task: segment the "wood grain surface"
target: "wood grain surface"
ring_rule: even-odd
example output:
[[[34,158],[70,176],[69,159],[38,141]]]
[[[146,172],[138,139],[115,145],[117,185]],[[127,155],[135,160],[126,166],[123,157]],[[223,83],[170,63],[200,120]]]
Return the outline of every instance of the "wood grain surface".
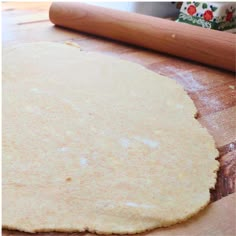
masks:
[[[20,43],[44,41],[59,42],[63,42],[68,41],[77,43],[83,51],[94,51],[135,62],[140,64],[158,73],[166,76],[177,81],[182,85],[194,102],[198,110],[198,120],[213,136],[220,154],[219,158],[220,166],[217,182],[215,190],[211,190],[211,201],[216,201],[230,194],[235,192],[236,166],[236,79],[233,73],[218,69],[213,68],[174,57],[129,45],[119,43],[115,41],[105,39],[76,32],[53,26],[48,17],[48,10],[51,3],[17,3],[10,2],[6,3],[2,3],[2,42],[3,46],[11,45]]]

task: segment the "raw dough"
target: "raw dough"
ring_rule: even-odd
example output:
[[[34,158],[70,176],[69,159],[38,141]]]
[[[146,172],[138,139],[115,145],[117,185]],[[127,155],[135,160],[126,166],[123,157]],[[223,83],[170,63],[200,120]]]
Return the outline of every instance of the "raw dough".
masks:
[[[82,52],[71,46],[44,42],[46,43],[23,44],[3,50],[3,227],[29,232],[46,231],[88,231],[102,233],[135,233],[158,227],[171,225],[189,218],[209,203],[209,189],[214,187],[218,163],[215,159],[218,155],[213,139],[194,117],[196,109],[192,101],[183,89],[173,80],[156,74],[137,64],[94,53]]]

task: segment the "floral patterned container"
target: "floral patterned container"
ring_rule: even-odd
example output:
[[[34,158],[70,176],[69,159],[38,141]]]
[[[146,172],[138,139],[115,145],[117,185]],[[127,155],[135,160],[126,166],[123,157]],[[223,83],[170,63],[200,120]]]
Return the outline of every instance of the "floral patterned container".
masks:
[[[178,17],[177,22],[182,22],[203,27],[205,28],[209,28],[223,31],[228,30],[232,32],[236,32],[236,3],[234,2],[215,3],[209,2],[183,2],[182,7],[181,5],[180,13]]]

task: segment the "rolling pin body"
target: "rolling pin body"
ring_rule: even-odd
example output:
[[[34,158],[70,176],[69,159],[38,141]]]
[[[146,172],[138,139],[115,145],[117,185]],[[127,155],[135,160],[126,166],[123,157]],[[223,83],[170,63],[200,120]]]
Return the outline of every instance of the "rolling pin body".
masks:
[[[70,3],[56,2],[51,5],[49,16],[52,22],[56,25],[104,37],[136,45],[188,59],[192,60],[213,66],[226,69],[231,71],[235,71],[236,49],[236,35],[232,34],[203,28],[154,17],[138,14],[119,11],[77,2]]]

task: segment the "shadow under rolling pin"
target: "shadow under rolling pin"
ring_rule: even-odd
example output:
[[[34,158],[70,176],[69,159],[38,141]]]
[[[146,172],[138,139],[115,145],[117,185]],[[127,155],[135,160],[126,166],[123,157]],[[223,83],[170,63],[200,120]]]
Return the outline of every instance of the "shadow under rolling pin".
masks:
[[[50,8],[49,15],[51,22],[56,25],[116,40],[143,47],[187,59],[236,72],[236,35],[224,32],[213,30],[176,22],[155,17],[121,11],[77,2],[53,2]]]

